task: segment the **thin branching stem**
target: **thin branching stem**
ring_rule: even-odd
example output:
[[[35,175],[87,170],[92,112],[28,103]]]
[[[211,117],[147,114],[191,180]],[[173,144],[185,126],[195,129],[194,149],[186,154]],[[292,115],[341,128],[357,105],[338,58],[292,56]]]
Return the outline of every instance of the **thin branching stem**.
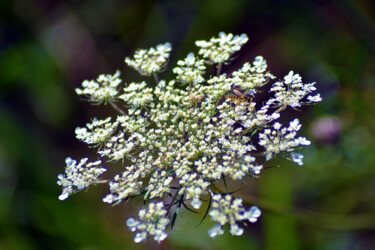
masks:
[[[112,180],[99,180],[94,182],[96,183],[94,184],[105,184],[110,182]]]
[[[155,80],[158,85],[159,83],[159,78],[157,74],[155,72],[153,75]]]
[[[115,103],[111,102],[109,102],[112,107],[121,114],[124,115],[126,115],[126,113],[118,107]]]
[[[374,214],[362,213],[350,215],[340,214],[330,214],[322,213],[300,208],[285,206],[268,201],[259,199],[248,195],[241,194],[245,204],[256,205],[265,211],[269,211],[269,212],[294,219],[302,223],[313,227],[318,228],[329,230],[335,230],[340,231],[344,230],[375,229],[375,218]]]
[[[222,63],[219,63],[216,68],[216,76],[219,76],[221,73],[222,67]]]
[[[284,110],[285,110],[286,106],[284,105],[282,106],[273,113],[279,113]]]

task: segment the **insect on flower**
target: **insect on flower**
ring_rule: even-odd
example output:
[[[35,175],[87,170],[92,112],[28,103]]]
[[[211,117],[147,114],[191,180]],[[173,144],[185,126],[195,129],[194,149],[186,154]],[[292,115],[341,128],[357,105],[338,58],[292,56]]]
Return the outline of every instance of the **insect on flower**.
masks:
[[[235,89],[232,91],[236,94],[234,95],[228,95],[224,98],[228,99],[232,100],[232,101],[249,103],[250,104],[253,98],[250,98],[243,94],[243,93],[236,89]]]

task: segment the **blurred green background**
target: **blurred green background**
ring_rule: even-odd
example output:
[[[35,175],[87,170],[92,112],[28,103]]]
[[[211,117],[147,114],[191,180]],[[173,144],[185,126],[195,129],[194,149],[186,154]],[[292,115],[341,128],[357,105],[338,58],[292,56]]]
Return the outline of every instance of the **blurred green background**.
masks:
[[[167,1],[135,0],[131,1],[109,0],[58,1],[38,0],[1,0],[0,8],[0,249],[374,249],[375,244],[375,4],[371,0],[345,1],[300,1],[296,0],[272,1],[221,0]],[[259,179],[247,179],[248,188],[241,193],[250,204],[257,204],[264,212],[257,223],[249,225],[243,237],[231,237],[228,232],[216,240],[209,239],[206,231],[211,225],[208,220],[196,228],[201,217],[182,212],[167,241],[160,246],[152,242],[136,245],[125,224],[126,217],[135,215],[142,202],[134,202],[113,207],[100,201],[109,189],[104,186],[99,186],[73,196],[63,202],[56,199],[62,191],[56,183],[58,174],[64,172],[64,159],[68,156],[78,159],[87,156],[95,160],[95,151],[75,140],[74,128],[85,124],[92,117],[104,118],[114,113],[108,106],[91,106],[76,96],[74,90],[85,79],[94,79],[101,73],[112,74],[119,68],[125,82],[143,80],[134,70],[125,67],[123,60],[138,48],[144,48],[168,41],[174,46],[170,66],[191,51],[198,52],[194,45],[195,40],[209,39],[222,31],[238,34],[246,33],[250,38],[235,62],[225,67],[224,71],[229,73],[260,54],[268,61],[270,71],[280,79],[292,69],[301,75],[305,82],[317,82],[318,91],[323,95],[323,102],[298,112],[288,110],[283,124],[298,116],[304,125],[302,133],[312,141],[312,145],[304,150],[305,164],[302,168],[284,160],[271,162],[282,167],[265,170]]]

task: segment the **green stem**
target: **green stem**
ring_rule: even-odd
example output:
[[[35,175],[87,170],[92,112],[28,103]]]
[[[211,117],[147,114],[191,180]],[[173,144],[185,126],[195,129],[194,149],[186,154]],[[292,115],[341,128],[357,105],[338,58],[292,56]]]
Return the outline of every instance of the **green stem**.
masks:
[[[293,218],[305,224],[318,228],[329,230],[335,230],[340,231],[344,230],[375,229],[375,215],[370,213],[362,213],[354,215],[348,215],[328,214],[316,212],[309,210],[285,206],[277,204],[264,200],[259,199],[253,196],[241,194],[241,198],[243,198],[244,204],[249,205],[255,205],[262,209],[279,215],[288,217]],[[216,185],[212,183],[211,186],[215,192],[220,193],[226,193]]]
[[[218,77],[221,73],[222,67],[222,63],[219,63],[217,67],[216,77],[217,75]]]
[[[115,103],[111,102],[109,102],[111,106],[121,114],[124,115],[126,115],[126,113],[118,107]]]
[[[158,85],[159,83],[159,79],[157,74],[155,72],[153,75],[155,80]]]
[[[284,110],[286,109],[284,108],[288,107],[284,105],[282,106],[273,113],[279,113]]]
[[[99,181],[95,181],[94,184],[105,184],[110,182],[112,180],[97,180]]]
[[[241,195],[244,201],[244,204],[252,205],[256,205],[260,208],[279,215],[288,217],[293,218],[300,222],[314,227],[319,228],[330,230],[335,230],[342,231],[340,230],[371,229],[375,229],[375,215],[368,213],[362,213],[354,215],[348,215],[328,214],[316,212],[309,210],[285,206],[276,204],[272,202],[267,201],[258,199],[252,196],[246,195]]]

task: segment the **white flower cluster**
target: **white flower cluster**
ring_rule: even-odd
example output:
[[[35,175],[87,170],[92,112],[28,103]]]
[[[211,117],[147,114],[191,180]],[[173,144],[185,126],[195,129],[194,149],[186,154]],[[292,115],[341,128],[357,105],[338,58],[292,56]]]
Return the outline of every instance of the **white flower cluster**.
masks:
[[[270,160],[274,155],[283,152],[291,152],[295,150],[295,148],[302,146],[310,145],[311,142],[304,137],[300,137],[296,138],[296,133],[301,127],[298,119],[295,119],[290,123],[288,128],[282,128],[281,124],[277,122],[273,124],[273,130],[268,128],[259,134],[259,145],[263,146],[266,150],[266,154],[265,156],[266,160]],[[294,153],[292,155],[292,160],[299,165],[303,165],[303,155]]]
[[[249,90],[247,91],[255,90],[255,88],[260,87],[266,84],[269,79],[274,79],[275,77],[271,73],[267,72],[267,64],[265,59],[261,56],[257,56],[253,62],[253,66],[249,63],[245,63],[241,69],[237,71],[233,72],[233,76],[230,80],[232,81],[234,85],[242,89]],[[254,92],[250,94],[255,94]]]
[[[61,174],[57,176],[59,180],[57,184],[63,187],[63,191],[59,198],[61,200],[68,199],[69,195],[84,189],[99,180],[98,177],[107,170],[98,166],[102,163],[100,160],[93,162],[87,163],[88,158],[83,158],[77,166],[77,161],[68,157],[65,162],[66,162],[65,175]]]
[[[76,88],[76,93],[79,95],[84,95],[88,97],[89,101],[98,103],[114,101],[118,93],[117,87],[121,84],[122,80],[120,78],[119,80],[120,72],[118,69],[114,75],[100,75],[96,81],[92,80],[91,81],[85,80],[82,84],[83,89]]]
[[[139,49],[135,54],[133,60],[128,57],[125,58],[125,62],[131,67],[137,70],[141,75],[148,76],[161,71],[164,69],[168,61],[169,56],[172,49],[170,42],[164,44],[160,44],[154,48],[147,49],[147,50],[143,49]]]
[[[99,144],[104,142],[110,138],[110,137],[116,129],[118,124],[118,122],[111,123],[111,117],[109,117],[101,121],[95,118],[94,119],[92,123],[85,124],[87,128],[85,128],[77,127],[75,131],[76,135],[76,138],[88,144]]]
[[[304,104],[314,103],[322,101],[319,93],[314,96],[308,95],[312,92],[316,90],[315,83],[304,84],[299,74],[295,74],[291,70],[288,75],[284,77],[284,82],[278,82],[274,83],[274,85],[271,89],[272,92],[275,92],[275,97],[268,101],[280,107],[284,107],[290,106],[293,108],[297,108]],[[307,95],[308,102],[301,102]]]
[[[246,221],[252,222],[252,223],[256,222],[261,213],[260,209],[254,205],[248,210],[245,209],[242,204],[243,200],[239,198],[233,199],[231,195],[225,195],[215,194],[212,198],[211,210],[210,210],[209,214],[212,220],[218,223],[213,228],[209,230],[209,236],[214,238],[224,233],[223,225],[228,224],[230,225],[230,234],[237,236],[243,235],[244,229],[238,226],[237,222]]]
[[[180,188],[179,193],[180,195],[184,195],[186,196],[186,200],[191,200],[190,204],[191,204],[194,209],[198,209],[201,207],[202,203],[200,199],[201,196],[207,193],[206,191],[208,187],[211,183],[200,178],[199,177],[196,173],[192,173],[194,174],[187,174],[183,175],[183,176],[179,182],[181,189]]]
[[[128,87],[124,88],[124,94],[118,97],[133,106],[143,106],[153,101],[153,93],[152,95],[153,89],[151,88],[146,88],[147,84],[144,82],[140,82],[142,83],[130,83]]]
[[[148,236],[153,236],[155,241],[160,242],[164,240],[168,235],[165,231],[170,222],[169,218],[167,218],[167,210],[164,209],[164,204],[161,202],[157,203],[150,203],[147,210],[142,208],[139,212],[139,220],[135,220],[134,218],[129,218],[127,221],[127,225],[132,232],[138,230],[133,240],[137,243],[147,240]]]
[[[204,64],[204,60],[197,60],[193,53],[190,53],[185,60],[181,60],[177,62],[178,66],[173,69],[173,72],[177,74],[176,80],[177,80],[183,83],[191,83],[196,84],[201,83],[205,80],[203,76],[205,72],[206,67]]]
[[[238,35],[234,36],[230,33],[226,34],[222,31],[219,35],[219,38],[213,38],[209,41],[196,41],[196,46],[201,48],[198,53],[204,57],[202,58],[209,59],[213,63],[224,63],[229,59],[232,54],[240,50],[243,44],[245,44],[248,40],[247,35],[243,34],[239,36]]]
[[[281,128],[281,124],[276,121],[287,106],[295,108],[303,104],[310,104],[321,100],[319,95],[313,96],[309,94],[315,90],[314,84],[304,84],[299,76],[291,73],[284,78],[284,82],[276,82],[270,90],[276,95],[263,103],[254,101],[260,89],[275,78],[267,69],[267,62],[259,55],[252,64],[246,63],[230,75],[220,74],[220,68],[248,39],[246,35],[236,36],[220,33],[218,38],[213,38],[209,41],[200,41],[196,43],[200,50],[197,57],[192,52],[174,68],[175,78],[170,80],[159,80],[156,73],[166,68],[171,47],[169,43],[159,45],[155,48],[137,51],[133,60],[126,58],[126,63],[144,75],[154,75],[156,87],[152,88],[145,82],[124,84],[122,93],[117,93],[106,99],[120,114],[114,121],[109,117],[102,120],[95,119],[85,127],[76,129],[77,139],[98,148],[98,154],[108,162],[119,161],[124,165],[122,172],[117,174],[110,180],[99,181],[96,177],[106,169],[96,167],[100,162],[88,164],[84,160],[78,165],[72,160],[67,161],[66,177],[60,174],[59,183],[64,189],[60,199],[66,199],[71,193],[79,191],[94,183],[109,183],[110,192],[103,198],[103,202],[115,204],[140,196],[147,202],[151,200],[148,210],[142,209],[139,214],[140,222],[130,218],[127,223],[132,231],[139,230],[134,240],[139,243],[152,235],[158,243],[167,237],[166,228],[169,223],[169,217],[176,207],[185,207],[190,210],[203,208],[202,203],[211,199],[212,205],[207,212],[218,224],[208,234],[213,237],[223,234],[223,224],[229,224],[231,234],[240,235],[244,232],[237,223],[246,221],[255,222],[260,215],[260,211],[256,206],[246,210],[242,204],[242,200],[223,191],[220,195],[216,184],[227,179],[244,182],[244,178],[258,176],[263,168],[263,157],[268,160],[279,154],[302,166],[303,155],[294,150],[311,143],[306,139],[295,135],[301,126],[296,118],[288,128]],[[206,66],[213,63],[216,75],[205,77]],[[123,101],[126,112],[113,103],[114,100]],[[96,93],[109,86],[97,85]],[[163,210],[168,204],[171,209]]]
[[[123,172],[122,176],[118,175],[115,176],[113,182],[112,180],[109,184],[111,193],[107,195],[107,196],[103,198],[103,202],[111,204],[111,203],[116,202],[120,202],[125,199],[129,198],[129,197],[138,193],[142,186],[143,182],[138,180],[139,178],[138,174],[140,173],[135,170],[135,165],[130,165],[132,166],[127,167],[127,170]]]

